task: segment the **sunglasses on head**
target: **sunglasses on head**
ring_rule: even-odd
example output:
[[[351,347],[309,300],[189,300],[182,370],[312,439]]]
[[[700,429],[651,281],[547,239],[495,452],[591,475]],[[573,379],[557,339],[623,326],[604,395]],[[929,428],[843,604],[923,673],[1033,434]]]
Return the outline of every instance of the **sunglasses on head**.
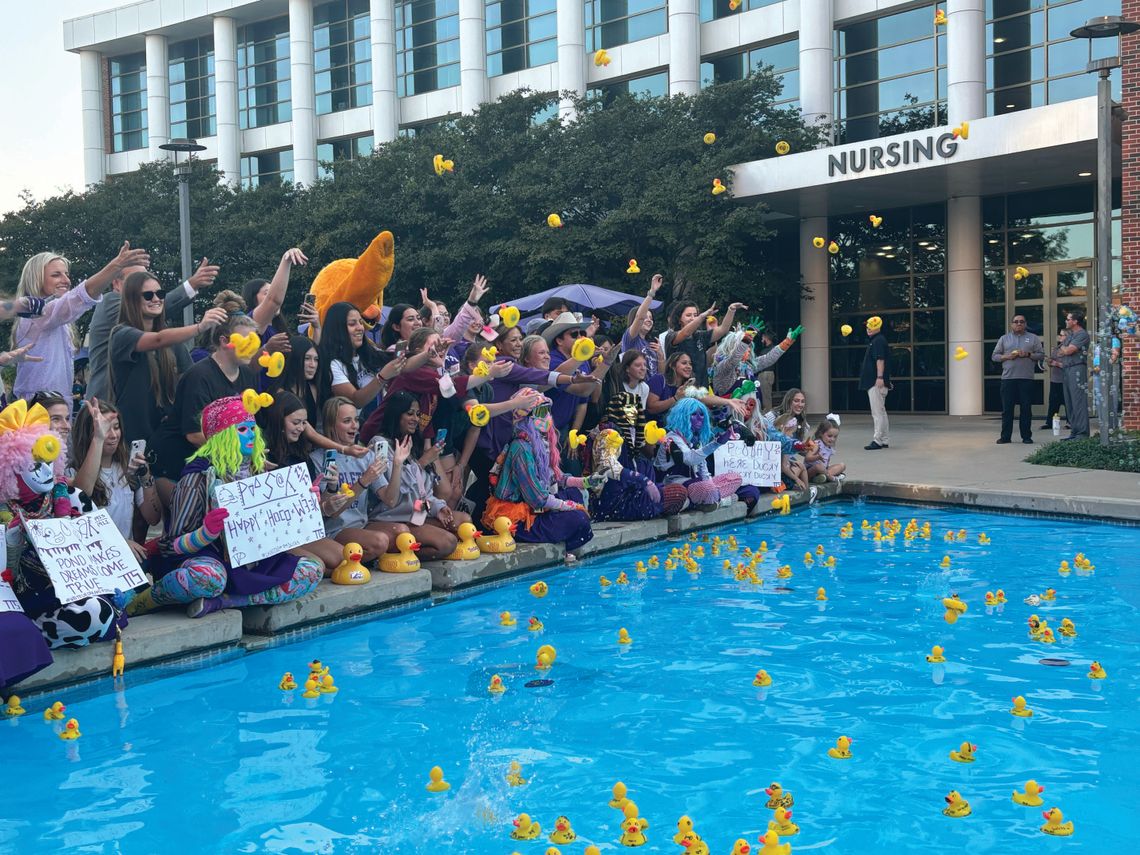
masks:
[[[140,296],[144,301],[159,300],[165,299],[162,291],[158,290],[149,290],[140,292]]]
[[[533,417],[538,418],[542,418],[548,416],[550,413],[550,404],[545,403],[537,405],[532,412]]]

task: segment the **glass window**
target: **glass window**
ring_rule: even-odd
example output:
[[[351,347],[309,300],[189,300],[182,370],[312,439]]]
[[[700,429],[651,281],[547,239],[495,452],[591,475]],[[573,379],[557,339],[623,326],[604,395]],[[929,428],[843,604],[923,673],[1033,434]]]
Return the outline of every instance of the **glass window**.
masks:
[[[726,17],[781,2],[781,0],[741,0],[740,4],[735,10],[730,7],[729,0],[700,0],[700,21],[705,22]]]
[[[667,29],[666,2],[662,0],[584,0],[586,9],[586,53],[593,53],[599,49],[613,47],[665,33]]]
[[[634,96],[661,97],[668,94],[668,72],[661,72],[592,88],[589,92],[602,98],[604,103],[608,103],[615,98],[623,94],[628,94]]]
[[[145,52],[112,58],[108,62],[111,98],[111,151],[116,152],[140,149],[148,147],[146,100],[146,81]]]
[[[263,152],[242,157],[241,162],[241,180],[243,187],[250,189],[262,184],[288,182],[293,181],[293,153],[291,149],[271,152]]]
[[[945,45],[934,23],[935,6],[923,6],[905,12],[850,24],[837,29],[835,35],[835,74],[838,129],[838,143],[859,141],[940,125],[945,119]]]
[[[406,0],[396,5],[397,49],[397,94],[402,97],[459,85],[458,8],[458,0]],[[496,8],[488,7],[488,28],[492,17],[498,22],[512,14],[509,10],[505,15],[500,4],[494,4]],[[493,61],[488,55],[488,73],[501,73],[502,54],[496,53]],[[494,40],[501,40],[503,34],[497,33]]]
[[[314,65],[316,73],[314,90],[318,115],[371,105],[371,85],[371,79],[370,16],[368,0],[335,0],[314,7]]]
[[[551,0],[498,0],[487,3],[486,42],[488,76],[495,76],[553,62],[557,60],[556,19]]]
[[[238,46],[239,125],[242,129],[260,127],[291,120],[291,97],[289,51],[289,25],[287,16],[271,20],[243,26],[238,31]]]
[[[782,91],[774,103],[781,106],[790,106],[798,102],[799,89],[798,61],[799,57],[798,38],[741,52],[718,57],[702,62],[701,67],[701,87],[705,88],[716,83],[742,79],[762,66],[770,66],[782,85]]]
[[[339,162],[350,161],[371,155],[373,148],[373,134],[367,134],[361,136],[321,142],[317,145],[318,175],[321,178],[331,177],[335,171],[335,164]]]
[[[203,37],[173,44],[169,47],[168,68],[170,76],[169,93],[171,125],[170,132],[172,138],[185,137],[195,139],[212,136],[216,133],[216,108],[214,96],[214,58],[212,37]]]

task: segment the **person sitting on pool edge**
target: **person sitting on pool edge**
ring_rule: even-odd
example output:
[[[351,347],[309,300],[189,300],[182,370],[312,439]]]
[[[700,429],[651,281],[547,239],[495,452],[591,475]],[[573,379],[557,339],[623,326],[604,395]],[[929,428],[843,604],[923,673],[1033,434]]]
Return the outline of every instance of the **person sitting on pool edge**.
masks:
[[[490,475],[492,490],[482,520],[488,531],[492,530],[497,517],[505,516],[518,526],[514,536],[517,541],[535,543],[563,543],[567,551],[567,560],[575,560],[572,551],[593,538],[589,517],[582,504],[580,490],[586,483],[584,479],[566,476],[560,471],[557,430],[552,426],[549,397],[535,396],[513,412],[513,437],[498,457]]]

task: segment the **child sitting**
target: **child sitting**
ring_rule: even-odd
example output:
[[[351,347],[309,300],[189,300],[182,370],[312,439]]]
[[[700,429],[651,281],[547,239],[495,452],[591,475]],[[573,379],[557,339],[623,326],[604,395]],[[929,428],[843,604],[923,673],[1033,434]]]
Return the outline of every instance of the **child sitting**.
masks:
[[[774,425],[768,432],[767,439],[782,443],[781,471],[785,481],[792,489],[807,491],[809,486],[805,466],[796,453],[805,449],[804,444],[796,441],[795,437],[798,426],[797,418],[788,412],[776,417]]]
[[[814,433],[814,449],[805,453],[805,462],[809,479],[816,484],[834,481],[841,481],[845,479],[845,464],[832,461],[840,429],[838,416],[829,414],[817,427]]]

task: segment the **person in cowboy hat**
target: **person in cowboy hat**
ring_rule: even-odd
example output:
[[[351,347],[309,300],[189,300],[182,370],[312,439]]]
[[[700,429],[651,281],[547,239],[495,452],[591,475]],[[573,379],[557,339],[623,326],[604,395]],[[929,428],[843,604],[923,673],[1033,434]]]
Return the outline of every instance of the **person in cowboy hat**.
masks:
[[[583,335],[589,323],[581,320],[571,312],[565,311],[555,317],[549,325],[541,331],[541,335],[551,349],[551,370],[557,370],[560,364],[571,357],[571,353],[576,339]]]

